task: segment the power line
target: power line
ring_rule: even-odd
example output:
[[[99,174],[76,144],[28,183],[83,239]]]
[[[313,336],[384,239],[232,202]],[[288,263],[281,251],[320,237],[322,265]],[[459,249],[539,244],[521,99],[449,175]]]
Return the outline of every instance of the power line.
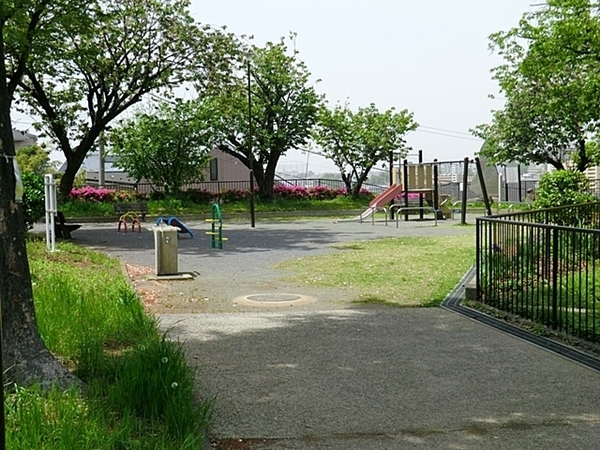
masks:
[[[423,128],[438,131],[444,132],[471,137],[473,136],[469,133],[467,133],[459,131],[450,130],[441,128],[419,125],[419,128]]]
[[[472,137],[465,137],[457,135],[454,135],[443,133],[432,131],[422,130],[418,129],[415,131],[419,132],[437,135],[454,138],[459,139],[481,142],[481,139],[476,138]]]

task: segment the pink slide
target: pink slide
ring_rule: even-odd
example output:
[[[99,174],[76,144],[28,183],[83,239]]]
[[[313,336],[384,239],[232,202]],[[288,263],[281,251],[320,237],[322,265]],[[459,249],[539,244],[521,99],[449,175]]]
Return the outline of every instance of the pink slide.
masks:
[[[403,188],[401,184],[397,184],[389,187],[383,192],[373,199],[370,203],[369,208],[362,213],[357,219],[361,221],[371,216],[377,211],[377,209],[382,207],[391,201],[397,196],[402,193]]]
[[[376,208],[385,205],[391,201],[397,196],[402,193],[403,188],[401,184],[396,184],[389,187],[383,192],[377,196],[371,201],[369,206],[372,208]]]

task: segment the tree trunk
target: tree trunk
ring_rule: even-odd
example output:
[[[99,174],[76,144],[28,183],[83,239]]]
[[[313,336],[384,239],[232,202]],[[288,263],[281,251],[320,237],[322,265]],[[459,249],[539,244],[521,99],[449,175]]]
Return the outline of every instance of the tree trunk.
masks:
[[[586,150],[586,144],[584,139],[580,139],[577,144],[578,148],[579,159],[577,167],[578,172],[579,171],[584,172],[588,166],[590,162]]]
[[[32,288],[25,244],[25,235],[21,206],[8,199],[7,196],[14,196],[14,179],[6,169],[7,164],[2,161],[2,172],[0,176],[0,190],[2,197],[0,204],[0,296],[2,312],[2,356],[7,379],[20,385],[30,385],[36,383],[48,388],[55,383],[63,387],[81,382],[63,367],[47,349],[38,332],[34,306]]]
[[[274,156],[273,152],[264,171],[262,183],[259,187],[259,193],[260,197],[264,200],[269,200],[273,198],[273,191],[276,169],[277,163],[280,156]],[[262,170],[262,167],[259,168]]]
[[[61,178],[59,185],[59,192],[62,199],[64,200],[68,199],[74,184],[75,179],[79,170],[81,167],[89,149],[82,149],[81,147],[77,147],[76,151],[75,151],[66,156],[67,162],[65,171]]]
[[[351,197],[352,193],[352,177],[342,170],[340,173],[346,188],[346,195]]]
[[[15,178],[12,159],[15,153],[10,115],[11,98],[7,88],[3,41],[3,29],[0,25],[0,156],[0,222],[0,300],[2,319],[1,339],[3,364],[8,379],[21,385],[29,385],[36,382],[46,388],[56,383],[63,387],[72,384],[80,384],[79,380],[63,367],[48,351],[39,334],[36,321],[31,281],[25,243],[25,228],[21,204],[15,203]]]

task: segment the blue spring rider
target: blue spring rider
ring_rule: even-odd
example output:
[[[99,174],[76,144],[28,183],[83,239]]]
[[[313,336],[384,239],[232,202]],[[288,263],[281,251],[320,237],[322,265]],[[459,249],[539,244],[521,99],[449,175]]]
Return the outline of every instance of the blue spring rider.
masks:
[[[183,223],[176,217],[173,216],[168,218],[160,217],[157,219],[156,224],[157,226],[162,223],[179,228],[178,233],[188,233],[191,238],[195,238],[193,232]]]

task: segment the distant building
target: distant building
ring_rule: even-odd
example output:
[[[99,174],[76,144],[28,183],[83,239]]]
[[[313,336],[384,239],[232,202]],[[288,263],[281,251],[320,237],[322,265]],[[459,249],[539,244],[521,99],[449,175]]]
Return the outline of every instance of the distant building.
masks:
[[[248,181],[249,173],[248,168],[241,163],[238,159],[218,149],[214,149],[211,153],[211,160],[208,167],[203,173],[204,181]],[[137,181],[129,176],[119,168],[115,166],[116,157],[108,154],[105,158],[105,180],[107,184],[114,183],[124,183],[133,184]],[[86,178],[91,181],[98,180],[98,173],[100,164],[99,153],[97,151],[89,153],[80,169],[86,171]],[[64,171],[65,163],[58,171]],[[143,184],[147,180],[138,180]]]
[[[590,182],[591,187],[592,191],[597,192],[600,190],[600,166],[593,166],[595,167],[590,167],[586,169],[584,173]]]
[[[36,144],[37,140],[37,136],[27,132],[17,131],[19,130],[12,129],[13,138],[15,147],[15,150]]]

